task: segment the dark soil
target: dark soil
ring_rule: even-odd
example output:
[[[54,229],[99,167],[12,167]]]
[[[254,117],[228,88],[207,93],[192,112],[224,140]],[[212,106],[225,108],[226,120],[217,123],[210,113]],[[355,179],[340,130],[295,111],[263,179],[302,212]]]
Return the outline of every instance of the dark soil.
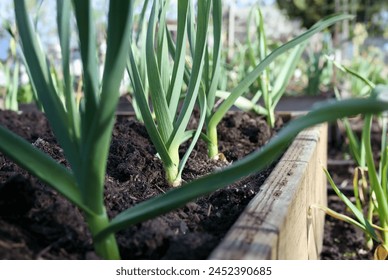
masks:
[[[91,238],[81,212],[61,196],[0,154],[0,259],[95,259]],[[128,228],[117,233],[117,238],[123,259],[205,259],[222,238],[249,201],[256,194],[271,168],[265,171],[205,197],[189,203],[184,207],[159,217]],[[122,211],[140,202],[161,194],[169,189],[165,181],[161,163],[155,156],[155,150],[151,144],[144,127],[132,118],[118,116],[113,133],[106,178],[105,201],[110,217],[113,217]],[[251,118],[248,114],[234,113],[225,119],[219,128],[220,148],[229,162],[238,160],[267,142],[274,132],[269,130],[262,118]],[[50,155],[59,162],[66,165],[62,152],[56,141],[44,116],[36,112],[30,112],[19,115],[12,112],[0,112],[0,123]],[[189,160],[183,174],[183,180],[189,181],[223,166],[208,160],[204,143],[200,141]],[[283,124],[279,118],[278,127]]]
[[[373,259],[373,251],[366,249],[365,238],[363,232],[352,225],[338,220],[327,215],[325,223],[325,229],[323,249],[321,255],[321,259],[326,260],[368,260]],[[330,192],[328,198],[328,204],[330,208],[340,213],[351,215],[343,202],[334,194]]]

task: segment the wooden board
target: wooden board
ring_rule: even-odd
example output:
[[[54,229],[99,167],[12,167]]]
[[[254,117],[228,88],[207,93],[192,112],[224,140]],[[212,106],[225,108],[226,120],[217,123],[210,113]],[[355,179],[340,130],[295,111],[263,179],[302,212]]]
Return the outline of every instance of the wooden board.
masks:
[[[324,212],[314,209],[310,210],[310,204],[327,205],[326,180],[322,167],[327,165],[327,125],[323,124],[301,132],[295,139],[262,187],[260,191],[250,203],[220,244],[211,254],[210,259],[318,259],[322,248],[324,221]]]

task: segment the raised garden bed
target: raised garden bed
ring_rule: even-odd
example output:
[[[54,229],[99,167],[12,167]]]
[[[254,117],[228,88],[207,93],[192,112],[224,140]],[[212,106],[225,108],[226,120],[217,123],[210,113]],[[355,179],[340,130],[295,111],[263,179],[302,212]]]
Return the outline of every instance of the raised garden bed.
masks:
[[[273,173],[260,188],[269,171],[254,175],[209,196],[190,203],[181,209],[132,227],[117,234],[123,259],[197,259],[218,258],[221,252],[227,258],[291,258],[317,258],[322,244],[323,214],[318,212],[308,217],[308,203],[325,203],[325,186],[316,175],[326,160],[325,153],[326,134],[325,126],[319,126],[301,133],[285,154]],[[80,212],[63,198],[16,166],[2,157],[0,167],[1,182],[0,223],[0,259],[87,259],[96,258],[88,231]],[[160,163],[154,158],[155,152],[150,143],[144,128],[135,121],[122,116],[115,126],[106,180],[106,204],[111,217],[132,205],[168,190]],[[231,161],[237,160],[267,141],[272,134],[261,118],[251,118],[243,113],[227,118],[220,127],[220,143],[227,158]],[[18,129],[17,132],[61,162],[66,164],[46,121],[40,114],[30,113],[23,116],[7,113],[2,115],[4,125]],[[193,160],[187,166],[184,179],[188,180],[222,166],[214,166],[200,150],[205,148],[200,145],[193,155]],[[237,221],[230,233],[224,238],[225,234],[256,193],[258,193],[245,212]],[[243,233],[231,244],[229,238],[242,230],[241,221],[246,220]],[[11,196],[17,199],[7,200],[7,190],[11,190]],[[316,163],[307,163],[311,160],[321,160]],[[256,232],[260,223],[262,228]],[[265,211],[259,213],[252,210]],[[16,210],[10,212],[4,209]],[[220,240],[225,240],[219,245]]]
[[[317,211],[310,212],[308,207],[312,204],[326,205],[326,179],[321,167],[326,164],[327,144],[327,125],[321,125],[301,132],[297,137],[286,152],[262,187],[260,192],[249,204],[221,244],[210,256],[214,259],[318,259],[322,248],[324,219],[324,215]]]

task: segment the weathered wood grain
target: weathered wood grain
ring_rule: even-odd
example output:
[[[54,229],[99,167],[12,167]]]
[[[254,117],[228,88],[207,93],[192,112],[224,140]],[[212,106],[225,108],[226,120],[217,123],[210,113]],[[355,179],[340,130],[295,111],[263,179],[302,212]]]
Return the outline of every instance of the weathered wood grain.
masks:
[[[210,259],[317,259],[322,248],[324,221],[324,213],[318,210],[308,210],[311,204],[327,205],[326,180],[322,167],[327,165],[327,125],[323,124],[301,132],[293,142],[262,187],[260,191],[250,203],[231,229],[220,245],[211,254]]]

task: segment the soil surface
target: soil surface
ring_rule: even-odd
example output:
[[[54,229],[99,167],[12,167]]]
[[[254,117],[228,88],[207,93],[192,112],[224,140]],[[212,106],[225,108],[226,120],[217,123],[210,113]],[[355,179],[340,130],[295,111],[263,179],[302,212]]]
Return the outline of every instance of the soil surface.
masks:
[[[362,231],[350,224],[340,221],[330,216],[326,215],[324,240],[323,247],[321,254],[321,259],[326,260],[369,260],[373,259],[373,251],[367,249],[365,242],[365,237]],[[351,215],[343,202],[333,193],[329,191],[328,202],[329,208],[340,213]]]
[[[60,195],[20,168],[0,154],[0,259],[94,259],[98,258],[93,251],[92,241],[81,212]],[[205,197],[189,203],[184,207],[159,217],[128,228],[117,233],[117,237],[122,259],[205,259],[222,238],[249,201],[259,190],[260,186],[272,168],[264,171]],[[110,218],[140,202],[161,194],[169,189],[165,181],[161,163],[155,155],[156,151],[151,144],[144,127],[131,117],[118,117],[113,132],[105,183],[105,202]],[[266,143],[275,132],[270,130],[262,118],[254,118],[244,113],[234,113],[225,119],[219,127],[220,150],[229,162],[236,161]],[[0,116],[0,123],[48,154],[62,164],[67,165],[62,150],[58,145],[43,114],[35,112],[27,112],[21,115],[8,111],[1,111]],[[192,154],[183,173],[183,180],[188,181],[208,173],[217,168],[222,168],[224,164],[215,164],[207,158],[205,144],[200,140]],[[281,127],[282,121],[278,119],[277,128]]]

